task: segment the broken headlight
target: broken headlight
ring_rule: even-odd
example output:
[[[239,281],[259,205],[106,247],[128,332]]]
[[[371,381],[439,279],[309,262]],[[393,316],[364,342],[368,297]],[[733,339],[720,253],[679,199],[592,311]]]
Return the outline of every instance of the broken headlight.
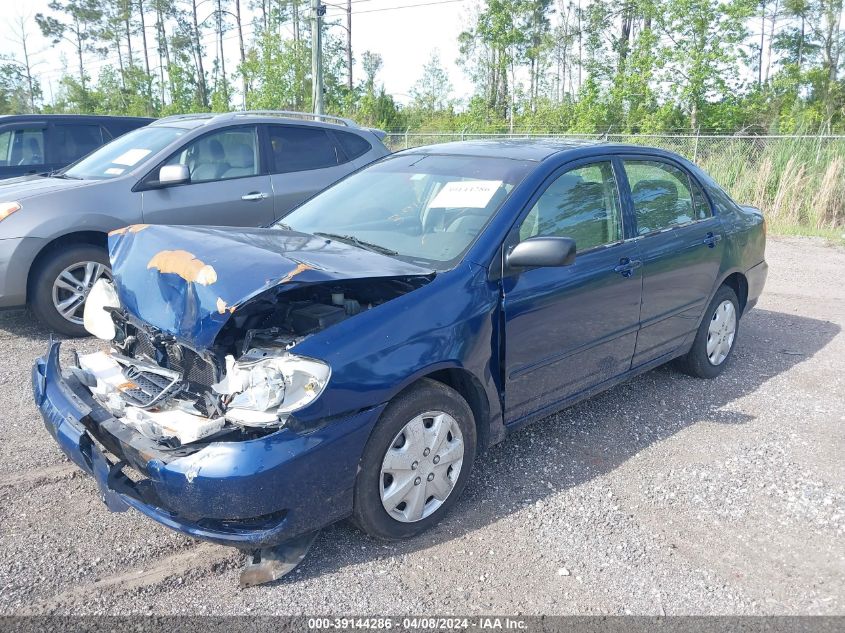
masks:
[[[253,348],[236,361],[232,355],[226,357],[226,374],[223,380],[213,386],[214,391],[222,395],[226,406],[225,418],[235,424],[251,427],[270,427],[283,425],[290,414],[305,407],[319,397],[327,384],[330,376],[330,366],[320,361],[294,355],[283,350]]]
[[[85,303],[83,315],[83,325],[88,332],[103,340],[110,341],[116,337],[116,329],[110,313],[106,309],[120,307],[120,302],[117,293],[113,284],[105,278],[99,278],[92,287]]]

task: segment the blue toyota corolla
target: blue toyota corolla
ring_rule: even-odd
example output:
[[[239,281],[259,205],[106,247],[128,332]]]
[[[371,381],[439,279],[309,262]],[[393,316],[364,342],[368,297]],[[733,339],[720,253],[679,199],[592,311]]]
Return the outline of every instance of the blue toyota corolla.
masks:
[[[133,507],[158,522],[195,537],[252,550],[271,548],[348,516],[370,535],[388,539],[409,538],[434,525],[458,499],[478,454],[511,430],[671,360],[691,375],[712,379],[729,363],[742,316],[757,302],[766,278],[764,218],[757,209],[739,206],[699,168],[672,153],[643,147],[546,141],[500,141],[445,144],[400,152],[358,172],[319,194],[268,229],[195,228],[134,225],[109,236],[113,281],[100,280],[87,299],[86,329],[109,342],[107,351],[72,358],[60,368],[58,342],[33,369],[35,399],[50,432],[70,459],[95,477],[108,507],[117,511]]]

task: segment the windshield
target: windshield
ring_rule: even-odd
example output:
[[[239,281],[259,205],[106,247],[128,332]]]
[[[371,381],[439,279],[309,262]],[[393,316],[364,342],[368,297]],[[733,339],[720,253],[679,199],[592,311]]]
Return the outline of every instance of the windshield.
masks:
[[[276,226],[335,239],[442,270],[452,267],[473,242],[513,189],[535,164],[531,162],[496,158],[432,155],[403,155],[387,159],[349,177],[305,203],[281,220]]]
[[[117,177],[132,169],[143,160],[159,151],[181,136],[186,133],[186,129],[154,126],[136,129],[101,147],[63,172],[63,176],[76,179],[93,180],[102,180]]]

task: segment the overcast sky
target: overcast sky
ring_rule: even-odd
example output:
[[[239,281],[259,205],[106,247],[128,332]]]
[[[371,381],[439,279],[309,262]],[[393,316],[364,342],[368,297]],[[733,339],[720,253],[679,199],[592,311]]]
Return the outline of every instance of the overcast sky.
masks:
[[[361,54],[367,49],[383,55],[384,63],[380,78],[388,92],[394,94],[399,102],[408,102],[407,96],[433,50],[438,49],[443,63],[449,72],[456,98],[467,99],[473,86],[455,63],[458,57],[457,36],[468,25],[471,10],[476,4],[476,0],[353,0],[353,51],[356,58],[356,83],[363,75],[360,65]],[[0,56],[18,54],[17,45],[9,36],[9,23],[21,14],[30,18],[28,43],[31,51],[39,52],[35,60],[42,62],[36,66],[46,100],[51,100],[51,89],[56,92],[64,61],[70,73],[76,74],[76,64],[72,48],[66,44],[51,47],[49,41],[42,37],[33,17],[38,12],[49,12],[47,0],[28,0],[24,3],[13,0],[0,0],[0,23],[5,33],[0,41]],[[229,32],[224,43],[227,60],[227,69],[234,68],[237,62],[237,38],[234,32]],[[106,61],[89,54],[89,73],[95,77],[102,66],[111,63],[116,67],[116,56],[112,53]],[[208,57],[214,56],[215,37],[209,31],[204,42]],[[340,18],[345,25],[345,10],[328,7],[328,19]],[[212,3],[206,0],[200,8],[200,19],[212,10]],[[343,29],[337,28],[333,30],[338,37],[346,37]],[[329,0],[334,4],[345,5],[345,0]],[[252,29],[245,26],[245,35],[251,34]]]

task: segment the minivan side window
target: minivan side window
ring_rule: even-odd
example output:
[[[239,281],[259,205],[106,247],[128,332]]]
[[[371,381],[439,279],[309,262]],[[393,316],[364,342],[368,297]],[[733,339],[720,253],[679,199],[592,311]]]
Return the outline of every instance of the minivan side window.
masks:
[[[700,189],[693,195],[693,183],[686,172],[670,164],[652,160],[624,160],[623,163],[630,187],[637,224],[638,236],[708,218],[711,213],[706,199]]]
[[[219,181],[259,175],[259,146],[256,127],[249,126],[226,129],[206,135],[188,144],[167,160],[166,165],[187,165],[191,178],[191,184]]]
[[[44,141],[44,130],[40,128],[19,128],[17,129],[8,129],[0,133],[0,166],[37,166],[45,164]]]
[[[287,173],[326,168],[337,166],[341,162],[336,149],[326,130],[318,127],[307,127],[272,125],[268,128],[274,164],[274,173]]]
[[[568,237],[575,240],[577,252],[581,252],[600,246],[617,242],[622,239],[622,217],[618,189],[612,165],[608,160],[570,170],[559,177],[543,193],[520,226],[520,241],[537,236],[551,236]]]
[[[52,138],[53,146],[56,156],[51,162],[59,164],[69,164],[90,153],[104,143],[101,129],[99,125],[66,125],[58,124],[53,129],[54,138]]]

